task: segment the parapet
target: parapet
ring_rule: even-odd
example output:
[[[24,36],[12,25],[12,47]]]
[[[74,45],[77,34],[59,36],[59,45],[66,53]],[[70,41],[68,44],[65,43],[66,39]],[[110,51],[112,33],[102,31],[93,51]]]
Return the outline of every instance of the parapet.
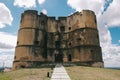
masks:
[[[48,17],[48,19],[53,20],[55,20],[55,17]]]
[[[58,17],[58,20],[64,20],[68,17]]]
[[[89,10],[82,10],[82,12],[91,13],[91,14],[95,14],[93,11]]]
[[[38,11],[36,10],[27,10],[25,11],[24,12],[24,13],[29,14],[38,14]]]

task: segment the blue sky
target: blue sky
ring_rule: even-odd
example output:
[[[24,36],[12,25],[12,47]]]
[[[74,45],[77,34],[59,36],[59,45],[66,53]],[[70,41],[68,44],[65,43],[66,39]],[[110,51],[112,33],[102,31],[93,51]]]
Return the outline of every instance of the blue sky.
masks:
[[[120,28],[118,27],[114,27],[116,28],[109,28],[112,38],[112,42],[113,44],[117,44],[120,45],[120,40],[119,42],[120,36],[119,37],[120,33]]]
[[[23,14],[24,10],[33,9],[38,11],[38,15],[41,12],[49,16],[56,16],[56,18],[59,16],[67,16],[75,12],[76,11],[80,11],[84,9],[86,9],[93,10],[95,13],[97,17],[98,31],[99,29],[100,44],[102,48],[103,59],[106,67],[120,67],[120,35],[119,37],[120,31],[120,12],[118,11],[120,8],[120,0],[0,0],[0,65],[1,67],[4,62],[5,64],[5,66],[12,66],[12,62],[13,60],[16,43],[17,39],[17,35],[19,27],[19,25],[21,14],[22,12]]]

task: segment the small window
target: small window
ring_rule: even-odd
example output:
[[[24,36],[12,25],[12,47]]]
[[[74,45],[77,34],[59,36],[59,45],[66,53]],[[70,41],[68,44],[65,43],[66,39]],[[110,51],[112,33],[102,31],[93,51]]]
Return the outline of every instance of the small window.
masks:
[[[99,38],[98,34],[97,33],[97,38]]]
[[[77,41],[81,41],[81,38],[77,38]]]
[[[16,59],[16,56],[13,58]]]
[[[70,53],[68,56],[68,61],[70,61],[71,63],[72,59],[72,55]]]
[[[80,13],[80,16],[82,16],[82,13]]]
[[[39,41],[34,41],[34,44],[39,44]]]
[[[97,23],[96,19],[95,18],[95,23]]]
[[[57,49],[60,48],[60,41],[55,41],[55,45]]]
[[[45,25],[45,21],[41,21],[41,25]]]
[[[71,30],[71,27],[69,27],[69,30]]]
[[[71,42],[70,41],[69,46],[71,46]]]
[[[91,50],[89,51],[93,52],[95,51]]]
[[[21,65],[20,68],[25,68],[25,65]]]
[[[61,26],[60,29],[61,32],[65,31],[65,26]]]
[[[17,41],[17,46],[19,43],[19,41]]]

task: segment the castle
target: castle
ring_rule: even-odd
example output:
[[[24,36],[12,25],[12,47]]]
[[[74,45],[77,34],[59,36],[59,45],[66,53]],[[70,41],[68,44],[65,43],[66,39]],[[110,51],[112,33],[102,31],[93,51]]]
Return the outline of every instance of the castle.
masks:
[[[17,45],[15,51],[15,55],[13,64],[13,68],[33,67],[40,66],[41,64],[50,63],[69,63],[69,62],[78,64],[77,63],[81,64],[84,63],[90,66],[103,67],[102,53],[99,41],[99,37],[98,33],[96,17],[94,12],[89,10],[83,10],[80,12],[74,12],[76,13],[69,15],[71,16],[63,17],[58,17],[57,21],[55,18],[55,17],[48,16],[42,13],[41,12],[39,16],[38,13],[36,10],[27,10],[21,15],[20,28],[18,34]]]

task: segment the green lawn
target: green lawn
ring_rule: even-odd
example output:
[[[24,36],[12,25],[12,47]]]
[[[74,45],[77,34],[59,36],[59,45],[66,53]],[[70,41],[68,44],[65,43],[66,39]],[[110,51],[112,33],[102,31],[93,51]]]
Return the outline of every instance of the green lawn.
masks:
[[[0,73],[0,80],[50,80],[50,78],[47,78],[47,73],[48,71],[51,72],[51,69],[49,68],[40,68],[36,69],[21,69],[14,71],[2,73]]]
[[[72,67],[66,67],[66,69],[71,79],[72,80],[120,80],[120,70],[115,70],[109,69],[99,68],[85,67],[79,66],[76,66]]]
[[[71,67],[65,67],[67,72],[68,72],[69,76],[70,76],[71,80],[120,80],[120,70],[116,70],[108,69],[100,68],[86,67],[78,66],[75,66]],[[4,74],[0,73],[0,80],[50,80],[50,78],[47,78],[47,72],[52,72],[51,68],[33,68],[31,69],[21,69],[14,71],[8,72],[2,73]]]

